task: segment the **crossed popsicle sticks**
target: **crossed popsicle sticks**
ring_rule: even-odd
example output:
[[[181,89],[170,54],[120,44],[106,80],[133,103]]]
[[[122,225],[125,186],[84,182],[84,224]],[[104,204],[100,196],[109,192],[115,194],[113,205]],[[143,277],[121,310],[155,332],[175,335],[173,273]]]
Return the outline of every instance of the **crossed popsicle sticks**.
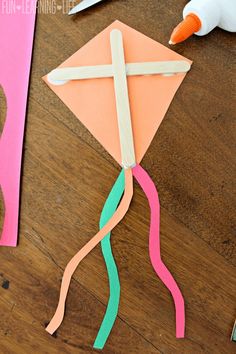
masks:
[[[168,76],[180,73],[185,73],[190,70],[191,65],[186,61],[162,61],[157,62],[125,63],[125,55],[124,51],[122,33],[120,30],[115,29],[110,32],[110,40],[112,59],[112,64],[108,65],[87,66],[59,68],[54,70],[48,74],[47,78],[50,83],[54,85],[60,85],[65,84],[71,80],[75,80],[101,78],[105,78],[112,77],[114,80],[114,85],[116,100],[116,105],[119,131],[122,162],[122,166],[125,168],[131,168],[136,165],[135,152],[132,129],[130,109],[127,80],[127,76],[148,75],[153,75],[160,74]]]

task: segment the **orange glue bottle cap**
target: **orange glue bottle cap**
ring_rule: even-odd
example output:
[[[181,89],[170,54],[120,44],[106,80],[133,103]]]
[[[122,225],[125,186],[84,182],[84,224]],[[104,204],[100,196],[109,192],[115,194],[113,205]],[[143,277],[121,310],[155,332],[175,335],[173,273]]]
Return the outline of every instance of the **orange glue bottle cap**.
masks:
[[[193,34],[197,32],[201,29],[201,22],[198,16],[193,13],[189,13],[185,18],[173,31],[170,38],[169,44],[173,44],[173,45],[181,42],[185,40],[191,36]]]

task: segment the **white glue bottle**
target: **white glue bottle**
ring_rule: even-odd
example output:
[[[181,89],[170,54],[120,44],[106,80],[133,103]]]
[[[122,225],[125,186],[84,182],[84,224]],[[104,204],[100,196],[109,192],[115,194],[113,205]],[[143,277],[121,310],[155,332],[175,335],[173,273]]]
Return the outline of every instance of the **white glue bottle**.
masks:
[[[169,44],[175,44],[183,41],[189,37],[193,34],[201,36],[208,34],[211,31],[217,26],[225,30],[232,32],[236,32],[236,0],[191,0],[185,7],[183,11],[183,16],[184,20],[176,27],[172,33]]]

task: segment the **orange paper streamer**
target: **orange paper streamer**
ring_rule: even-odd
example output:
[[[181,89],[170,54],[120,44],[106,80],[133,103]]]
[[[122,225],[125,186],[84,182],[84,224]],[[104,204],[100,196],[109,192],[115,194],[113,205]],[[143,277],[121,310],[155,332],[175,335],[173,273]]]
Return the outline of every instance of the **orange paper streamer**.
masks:
[[[63,319],[65,310],[65,304],[68,291],[70,283],[72,276],[79,264],[88,254],[123,218],[127,212],[133,195],[133,183],[132,170],[128,168],[125,172],[125,190],[124,195],[119,206],[113,216],[103,228],[81,249],[70,261],[67,265],[63,275],[61,287],[60,294],[59,302],[55,313],[51,321],[45,330],[52,335],[57,329],[60,325]]]

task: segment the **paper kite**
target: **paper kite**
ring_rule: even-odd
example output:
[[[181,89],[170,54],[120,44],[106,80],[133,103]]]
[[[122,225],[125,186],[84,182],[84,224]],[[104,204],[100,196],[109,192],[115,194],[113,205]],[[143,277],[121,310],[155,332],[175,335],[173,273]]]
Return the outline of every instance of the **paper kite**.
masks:
[[[133,196],[133,175],[148,198],[151,213],[150,220],[149,250],[151,262],[155,271],[171,293],[174,301],[176,313],[176,336],[180,338],[184,337],[185,325],[185,317],[184,300],[180,290],[173,277],[162,261],[160,251],[160,208],[158,194],[154,184],[147,172],[139,165],[153,138],[175,94],[191,65],[190,61],[160,44],[118,21],[116,21],[94,38],[56,69],[43,78],[50,87],[121,166],[122,170],[110,193],[102,211],[99,231],[71,260],[66,267],[62,280],[59,302],[55,313],[46,330],[52,335],[59,326],[63,319],[67,294],[72,276],[78,265],[91,250],[100,242],[108,273],[110,293],[107,309],[101,326],[94,344],[94,348],[103,349],[117,316],[120,296],[120,286],[118,272],[112,252],[110,240],[110,234],[113,229],[122,219],[128,210]]]

